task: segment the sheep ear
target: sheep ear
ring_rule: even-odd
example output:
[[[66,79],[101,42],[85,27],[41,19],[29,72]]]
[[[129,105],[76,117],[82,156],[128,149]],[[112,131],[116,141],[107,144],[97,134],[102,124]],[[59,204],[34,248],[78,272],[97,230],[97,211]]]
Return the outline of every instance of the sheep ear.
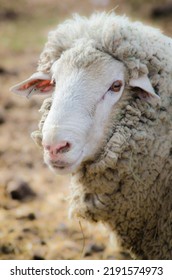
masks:
[[[10,88],[10,92],[11,91],[21,96],[30,97],[33,95],[44,95],[49,94],[53,92],[54,88],[50,75],[40,72],[35,72],[31,77],[20,83]]]
[[[149,102],[150,103],[158,104],[160,100],[160,98],[155,92],[147,75],[143,75],[136,79],[132,79],[129,81],[129,85],[132,87],[136,87],[141,89],[142,90],[139,94],[139,97],[144,100]]]

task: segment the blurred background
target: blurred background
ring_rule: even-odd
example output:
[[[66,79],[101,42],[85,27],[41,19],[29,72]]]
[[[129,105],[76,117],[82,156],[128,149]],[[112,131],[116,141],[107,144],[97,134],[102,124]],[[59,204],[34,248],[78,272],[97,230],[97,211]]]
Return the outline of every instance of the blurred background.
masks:
[[[165,34],[172,36],[172,0],[89,0],[85,1],[73,0],[19,0],[15,1],[7,0],[0,0],[0,259],[102,259],[126,259],[131,257],[123,252],[119,252],[116,246],[109,245],[109,234],[101,225],[90,225],[83,221],[73,221],[68,218],[69,177],[54,176],[43,163],[42,151],[34,144],[30,137],[30,133],[37,129],[39,114],[38,110],[42,102],[42,99],[35,98],[28,100],[14,95],[9,92],[9,87],[31,75],[36,69],[38,59],[50,30],[55,28],[58,23],[77,12],[84,15],[89,15],[95,11],[109,11],[114,9],[119,14],[125,14],[135,20],[140,20],[163,30]]]

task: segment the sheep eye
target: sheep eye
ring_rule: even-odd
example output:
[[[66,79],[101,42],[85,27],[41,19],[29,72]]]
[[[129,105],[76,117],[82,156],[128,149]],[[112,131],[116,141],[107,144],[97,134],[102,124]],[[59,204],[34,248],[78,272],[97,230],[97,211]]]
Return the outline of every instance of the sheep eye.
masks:
[[[122,81],[120,80],[118,80],[114,82],[111,86],[109,90],[113,91],[114,92],[119,92],[122,86]]]

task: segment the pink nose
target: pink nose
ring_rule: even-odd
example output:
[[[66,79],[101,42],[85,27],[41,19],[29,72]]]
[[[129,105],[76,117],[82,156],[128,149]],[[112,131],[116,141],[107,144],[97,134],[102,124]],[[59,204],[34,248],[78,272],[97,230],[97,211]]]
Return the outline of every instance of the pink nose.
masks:
[[[65,141],[62,141],[57,144],[55,145],[48,145],[43,143],[43,145],[44,149],[49,151],[49,154],[51,158],[57,157],[58,155],[59,154],[68,152],[70,150],[71,144],[69,142]]]

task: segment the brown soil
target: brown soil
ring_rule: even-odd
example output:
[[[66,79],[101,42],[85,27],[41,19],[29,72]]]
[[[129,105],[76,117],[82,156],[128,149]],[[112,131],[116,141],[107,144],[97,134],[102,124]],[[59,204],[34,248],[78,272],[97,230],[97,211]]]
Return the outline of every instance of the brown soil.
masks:
[[[46,38],[47,32],[53,28],[62,19],[69,16],[74,11],[78,11],[84,14],[88,14],[98,8],[102,10],[109,10],[119,5],[118,11],[149,22],[166,30],[165,34],[172,34],[172,19],[168,16],[162,16],[157,19],[151,18],[151,8],[160,1],[99,1],[103,3],[108,2],[106,7],[94,4],[97,1],[84,1],[70,0],[59,1],[55,0],[33,1],[23,1],[21,6],[20,0],[13,4],[7,0],[0,3],[0,20],[2,24],[0,35],[2,46],[0,50],[1,59],[0,66],[0,81],[1,85],[0,94],[0,224],[0,259],[128,259],[129,255],[117,253],[117,247],[110,249],[108,232],[100,225],[90,225],[84,221],[73,221],[68,218],[69,177],[54,176],[43,163],[42,151],[33,143],[29,134],[36,129],[39,117],[38,110],[41,104],[42,100],[35,98],[29,100],[15,96],[9,92],[9,87],[30,75],[36,68],[37,60]]]

